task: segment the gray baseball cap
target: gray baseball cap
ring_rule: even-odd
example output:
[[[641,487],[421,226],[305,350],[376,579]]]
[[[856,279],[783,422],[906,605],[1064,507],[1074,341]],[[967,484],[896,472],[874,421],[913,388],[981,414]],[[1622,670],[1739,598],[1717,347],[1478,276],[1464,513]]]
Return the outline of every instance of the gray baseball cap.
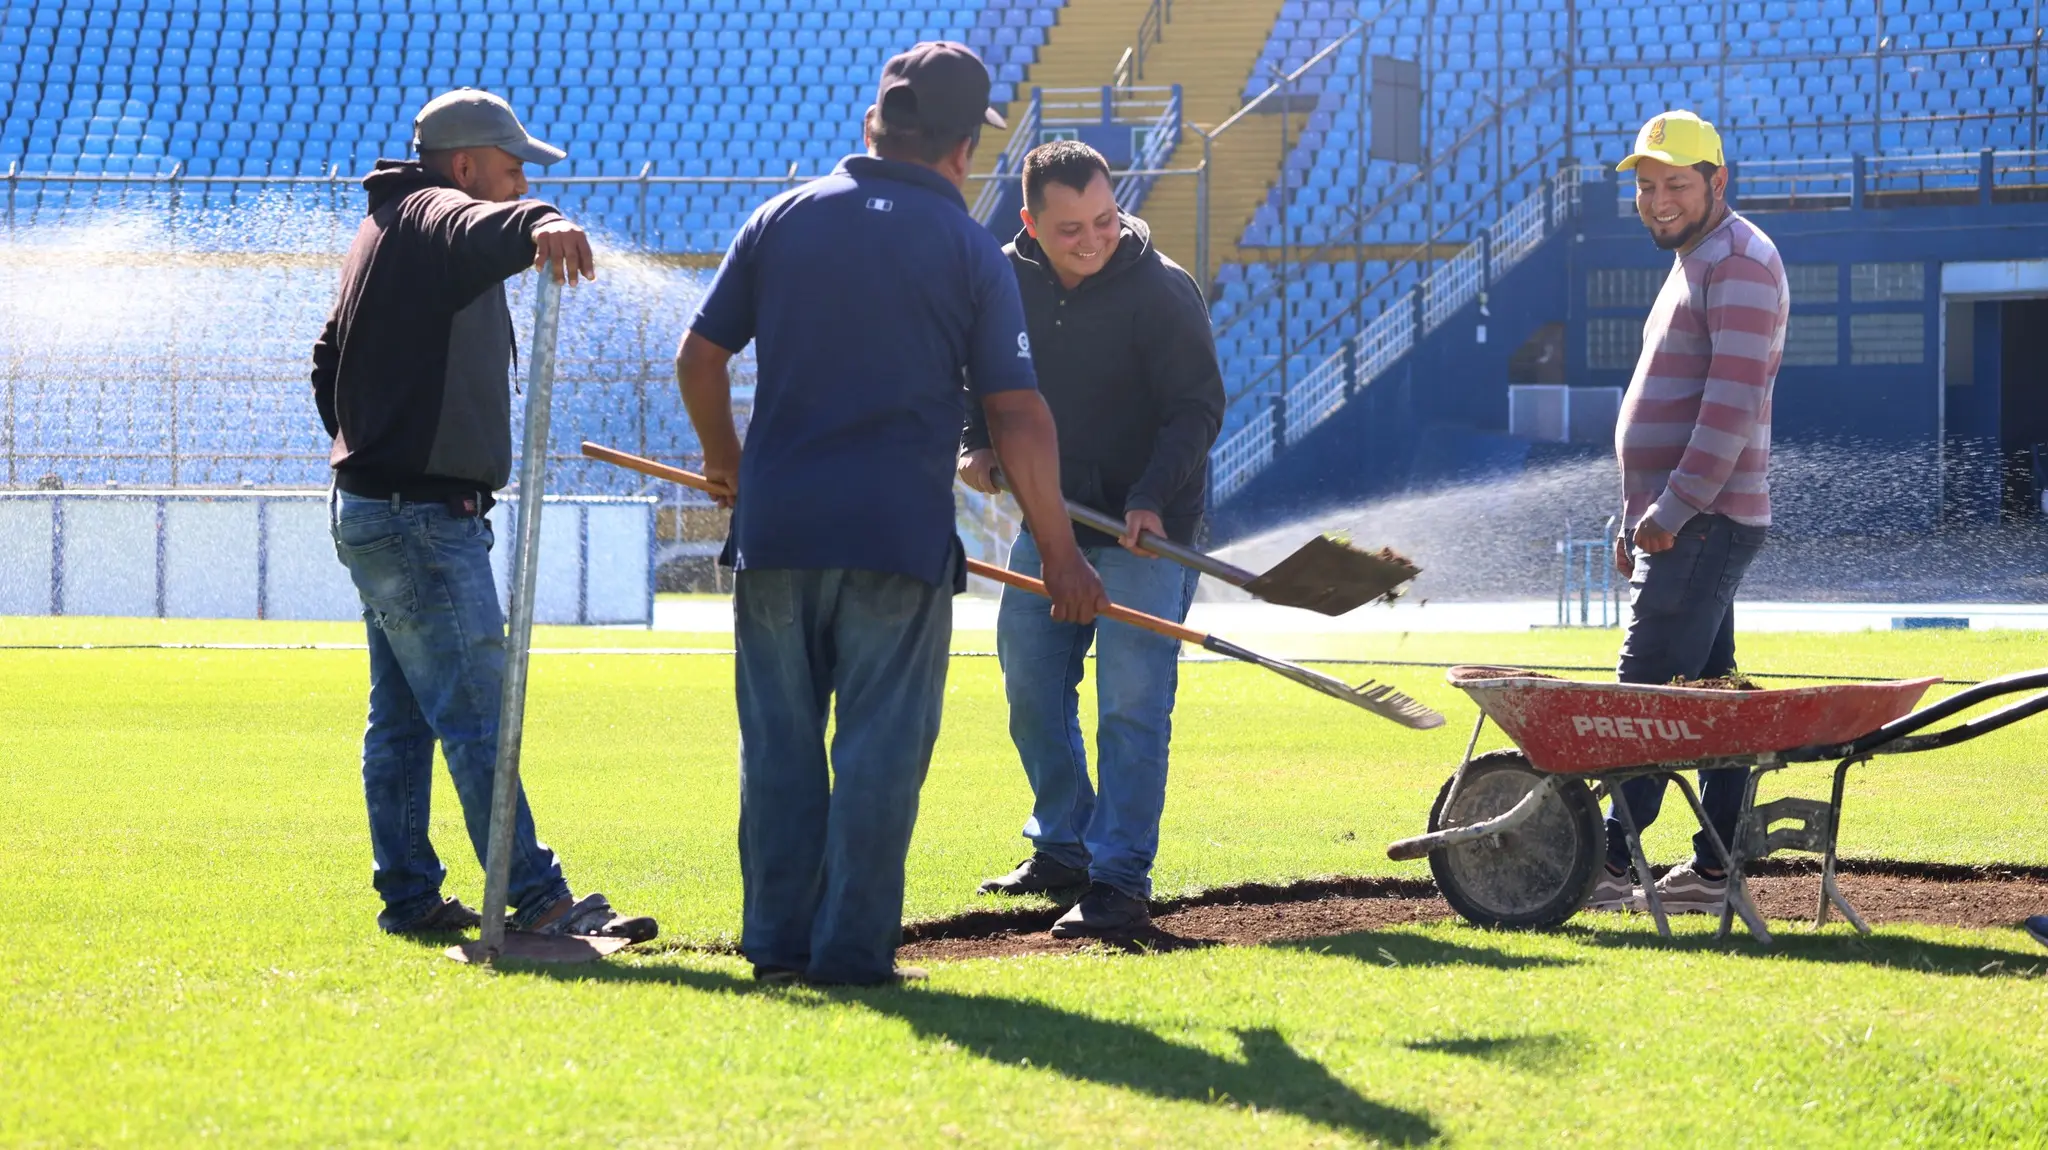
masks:
[[[565,151],[530,136],[506,100],[480,89],[463,88],[440,95],[426,104],[415,117],[413,144],[417,153],[465,148],[498,147],[525,162],[547,165],[565,158]]]

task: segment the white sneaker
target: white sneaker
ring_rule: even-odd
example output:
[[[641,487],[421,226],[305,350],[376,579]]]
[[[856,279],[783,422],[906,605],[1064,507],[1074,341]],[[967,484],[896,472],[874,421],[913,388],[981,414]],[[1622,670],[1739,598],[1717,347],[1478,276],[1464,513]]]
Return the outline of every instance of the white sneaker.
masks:
[[[1711,878],[1697,873],[1691,861],[1671,870],[1655,884],[1662,907],[1667,914],[1721,914],[1727,897],[1728,883],[1726,877]],[[1641,908],[1647,910],[1647,899],[1640,899]]]
[[[1597,881],[1583,908],[1589,911],[1623,911],[1640,908],[1641,896],[1626,874],[1616,875],[1602,863]]]

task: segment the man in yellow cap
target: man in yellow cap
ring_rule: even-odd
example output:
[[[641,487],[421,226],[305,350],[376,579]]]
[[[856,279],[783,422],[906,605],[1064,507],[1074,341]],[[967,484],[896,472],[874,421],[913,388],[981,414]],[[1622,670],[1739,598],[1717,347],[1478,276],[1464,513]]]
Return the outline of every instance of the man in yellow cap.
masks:
[[[1727,175],[1722,143],[1714,126],[1688,111],[1668,111],[1646,122],[1617,171],[1635,172],[1638,212],[1657,247],[1676,253],[1673,266],[1646,322],[1642,354],[1622,405],[1615,437],[1624,485],[1624,531],[1615,539],[1615,566],[1631,583],[1631,619],[1619,657],[1618,679],[1628,683],[1658,684],[1724,677],[1736,669],[1732,599],[1772,523],[1768,471],[1772,390],[1784,347],[1790,292],[1778,251],[1765,233],[1726,205]],[[1694,860],[1675,868],[1655,884],[1662,904],[1670,912],[1720,913],[1728,887],[1722,860],[1704,828],[1694,839]],[[1620,813],[1608,818],[1609,858],[1589,906],[1615,908],[1645,901],[1628,880],[1631,856]],[[1746,772],[1731,769],[1703,772],[1703,803],[1715,832],[1732,851]],[[1666,782],[1659,776],[1630,781],[1619,793],[1638,830],[1657,818]]]

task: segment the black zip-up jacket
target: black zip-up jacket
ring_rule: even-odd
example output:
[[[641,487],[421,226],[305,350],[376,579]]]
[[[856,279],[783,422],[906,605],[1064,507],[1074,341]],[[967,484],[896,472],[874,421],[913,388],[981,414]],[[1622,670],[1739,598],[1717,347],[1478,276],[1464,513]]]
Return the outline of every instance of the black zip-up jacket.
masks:
[[[364,181],[369,211],[343,263],[339,296],[313,351],[312,389],[320,416],[333,441],[330,458],[339,488],[362,496],[442,499],[469,492],[491,493],[509,482],[512,459],[508,375],[514,353],[514,333],[502,283],[532,265],[536,251],[530,235],[536,226],[561,217],[553,206],[532,200],[496,204],[475,199],[414,162],[381,161]]]
[[[1119,246],[1104,268],[1069,291],[1063,288],[1037,241],[1025,230],[1005,250],[1018,277],[1037,378],[1057,426],[1063,494],[1068,498],[1120,518],[1136,509],[1157,512],[1171,540],[1195,544],[1206,508],[1208,453],[1220,429],[1225,399],[1207,307],[1191,275],[1151,246],[1149,227],[1139,218],[1125,213]],[[963,451],[991,446],[980,404],[970,402]],[[1077,540],[1084,546],[1113,545],[1114,539],[1077,526]]]

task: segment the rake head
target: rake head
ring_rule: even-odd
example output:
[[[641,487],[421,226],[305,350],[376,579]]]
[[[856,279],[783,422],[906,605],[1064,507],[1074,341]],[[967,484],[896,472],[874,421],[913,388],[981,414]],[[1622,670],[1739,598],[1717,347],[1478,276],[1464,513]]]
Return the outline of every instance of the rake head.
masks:
[[[1444,716],[1389,685],[1369,681],[1345,690],[1347,699],[1362,708],[1407,727],[1420,730],[1433,729],[1444,725],[1446,721]]]

